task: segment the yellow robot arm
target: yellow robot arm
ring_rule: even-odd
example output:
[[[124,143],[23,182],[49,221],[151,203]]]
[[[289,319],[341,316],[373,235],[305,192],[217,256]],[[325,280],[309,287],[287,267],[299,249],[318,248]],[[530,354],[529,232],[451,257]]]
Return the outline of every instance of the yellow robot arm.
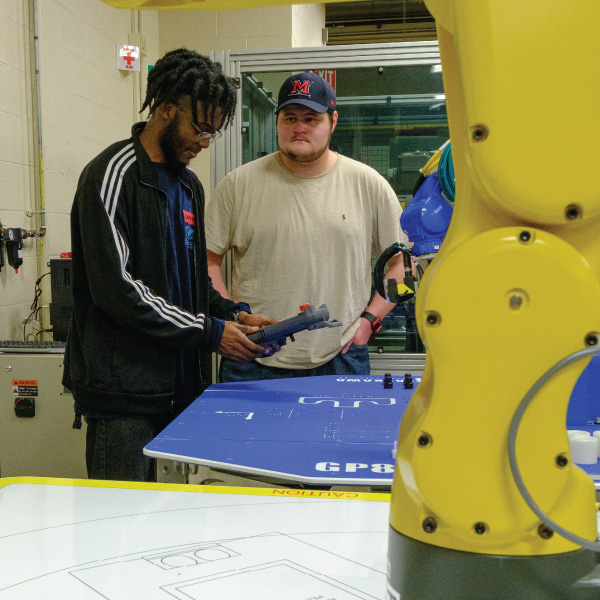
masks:
[[[600,598],[600,586],[589,597],[590,577],[597,562],[597,555],[554,531],[527,505],[512,476],[507,448],[511,423],[519,404],[540,377],[566,356],[597,344],[600,336],[600,180],[586,168],[594,159],[600,138],[600,2],[596,0],[425,0],[437,21],[456,182],[456,196],[452,221],[441,250],[426,271],[417,296],[417,324],[428,353],[424,375],[401,424],[391,512],[389,597],[403,600],[556,599]],[[592,480],[570,461],[565,427],[567,406],[574,385],[588,361],[585,356],[548,378],[524,411],[515,442],[516,457],[524,483],[544,515],[592,545],[597,536],[595,492]]]

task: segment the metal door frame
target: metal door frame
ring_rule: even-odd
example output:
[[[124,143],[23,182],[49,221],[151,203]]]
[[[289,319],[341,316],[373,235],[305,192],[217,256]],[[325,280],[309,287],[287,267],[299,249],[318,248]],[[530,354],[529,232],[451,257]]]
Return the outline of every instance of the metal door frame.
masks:
[[[294,48],[236,51],[211,51],[211,59],[222,64],[225,74],[242,82],[242,74],[250,72],[271,72],[284,70],[299,71],[303,69],[324,68],[375,67],[425,65],[441,64],[438,41],[413,42],[330,46],[307,48]],[[242,134],[241,130],[242,94],[238,95],[236,111],[238,116],[233,126],[226,130],[223,136],[211,145],[211,192],[224,176],[232,170],[242,165]]]
[[[271,72],[285,70],[296,72],[307,69],[330,68],[346,68],[428,65],[441,64],[438,41],[421,41],[383,44],[365,44],[330,46],[307,48],[291,48],[237,51],[223,50],[210,52],[210,59],[222,64],[225,74],[242,82],[242,74],[254,72]],[[232,127],[228,128],[221,137],[210,146],[211,170],[211,192],[222,179],[232,170],[242,165],[242,125],[240,117],[242,113],[242,93],[238,93],[236,112],[237,116]],[[390,358],[402,370],[403,360],[410,364],[410,370],[420,373],[424,367],[424,354],[418,355],[395,355],[385,360],[385,368],[392,368],[388,364]],[[227,253],[223,264],[224,278],[229,289],[231,281],[231,254]],[[215,353],[213,363],[213,381],[217,381],[218,366],[219,362]],[[380,363],[378,355],[372,354],[372,361]]]

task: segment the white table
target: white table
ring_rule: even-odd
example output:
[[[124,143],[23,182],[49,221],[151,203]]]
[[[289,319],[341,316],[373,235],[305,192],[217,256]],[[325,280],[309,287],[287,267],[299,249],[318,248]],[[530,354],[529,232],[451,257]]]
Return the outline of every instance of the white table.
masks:
[[[0,600],[198,600],[202,599],[305,600],[313,597],[339,600],[384,598],[388,525],[389,495],[383,494],[197,486],[25,478],[0,479]]]

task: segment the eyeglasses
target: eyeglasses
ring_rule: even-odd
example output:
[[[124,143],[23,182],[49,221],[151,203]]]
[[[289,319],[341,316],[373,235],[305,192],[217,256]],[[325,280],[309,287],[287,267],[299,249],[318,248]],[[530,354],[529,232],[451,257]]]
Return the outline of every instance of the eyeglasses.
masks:
[[[210,142],[221,137],[222,137],[223,133],[219,131],[212,132],[204,131],[185,113],[184,109],[176,103],[173,103],[188,119],[198,134],[194,139],[195,142],[201,142],[206,140],[210,140]]]

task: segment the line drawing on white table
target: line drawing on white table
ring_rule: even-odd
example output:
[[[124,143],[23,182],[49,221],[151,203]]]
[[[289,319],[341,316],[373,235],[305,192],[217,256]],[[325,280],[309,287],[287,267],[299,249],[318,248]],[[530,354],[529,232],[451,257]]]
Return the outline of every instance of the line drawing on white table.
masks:
[[[386,501],[213,493],[199,493],[89,487],[12,485],[0,488],[0,600],[214,600],[222,598],[229,600],[377,600],[384,597],[389,505]],[[26,516],[26,506],[39,508]]]
[[[111,600],[129,600],[130,592],[126,586],[116,591],[111,582],[116,579],[122,582],[135,581],[140,597],[146,598],[157,589],[163,590],[165,598],[175,598],[179,600],[204,600],[208,598],[259,598],[263,600],[280,600],[282,590],[286,590],[286,598],[303,599],[317,597],[345,600],[359,599],[364,600],[379,599],[373,581],[384,575],[364,566],[298,540],[291,536],[274,532],[261,536],[217,541],[184,547],[166,549],[157,553],[125,556],[101,565],[89,565],[68,573]],[[354,572],[353,585],[345,584],[340,574]],[[331,575],[323,573],[325,564],[328,572],[335,573]]]

